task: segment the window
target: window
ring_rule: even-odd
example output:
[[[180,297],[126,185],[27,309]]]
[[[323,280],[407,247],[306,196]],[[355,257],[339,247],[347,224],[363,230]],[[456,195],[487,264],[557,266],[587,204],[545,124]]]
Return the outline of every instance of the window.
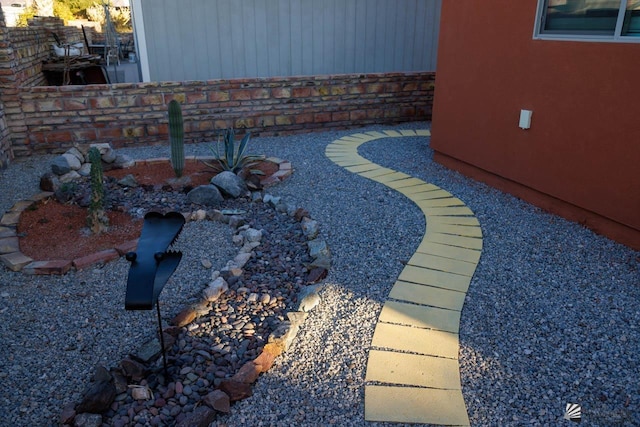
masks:
[[[539,0],[538,15],[535,38],[583,40],[610,41],[623,41],[640,42],[640,0]]]

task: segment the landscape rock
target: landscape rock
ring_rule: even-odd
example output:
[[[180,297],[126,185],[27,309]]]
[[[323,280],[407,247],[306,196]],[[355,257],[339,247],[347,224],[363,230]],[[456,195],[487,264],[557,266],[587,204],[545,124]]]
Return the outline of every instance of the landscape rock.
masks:
[[[80,174],[76,171],[72,170],[58,177],[61,183],[67,183],[71,182],[80,178]]]
[[[232,380],[223,380],[218,388],[229,396],[231,402],[241,400],[250,397],[252,394],[251,385],[245,383]]]
[[[118,185],[125,187],[133,188],[138,187],[138,183],[135,178],[132,174],[129,174],[118,180]]]
[[[208,405],[212,408],[219,412],[227,414],[230,413],[230,399],[228,395],[221,390],[214,390],[208,394],[202,399],[204,403]]]
[[[81,413],[75,417],[74,424],[75,427],[101,427],[102,423],[102,417],[100,414],[90,413]]]
[[[181,327],[185,326],[193,321],[196,317],[196,313],[191,307],[187,307],[177,314],[172,321],[173,326]]]
[[[316,238],[319,232],[319,226],[317,221],[307,218],[303,218],[301,222],[301,226],[304,234],[309,240]]]
[[[70,424],[74,419],[76,415],[75,407],[75,403],[68,403],[63,409],[60,415],[59,420],[59,424]]]
[[[61,155],[54,158],[51,164],[51,171],[58,176],[63,175],[71,171],[71,167],[68,162],[67,158]]]
[[[228,171],[223,171],[211,179],[211,184],[219,188],[222,193],[229,196],[233,198],[237,198],[244,194],[247,190],[245,185],[244,180],[232,172]]]
[[[122,369],[124,374],[125,375],[135,381],[138,381],[144,377],[145,373],[145,366],[141,363],[134,360],[128,359],[124,359],[119,363]]]
[[[222,277],[218,277],[218,278],[212,281],[203,291],[203,296],[206,301],[212,302],[217,300],[222,294],[228,290],[228,285],[226,281]]]
[[[309,255],[313,258],[317,258],[321,256],[329,256],[330,252],[328,247],[325,241],[320,239],[314,239],[307,242],[309,251]]]
[[[105,368],[99,366],[96,370],[93,382],[88,386],[83,395],[82,401],[78,405],[76,408],[76,413],[82,413],[87,412],[95,414],[104,412],[109,409],[116,396],[116,391],[115,386],[112,381],[112,377]],[[76,423],[78,418],[76,417]]]
[[[134,166],[135,165],[135,161],[129,156],[124,154],[117,154],[114,163],[113,161],[114,168],[123,169],[129,168]]]
[[[66,153],[61,156],[67,161],[67,163],[71,170],[75,170],[76,171],[80,169],[82,164],[80,160],[74,155],[72,154]]]
[[[193,189],[187,194],[187,198],[190,203],[194,203],[207,206],[216,206],[221,204],[224,200],[222,195],[216,186],[212,185],[203,185],[197,187]]]
[[[40,179],[40,189],[43,191],[53,192],[57,191],[61,184],[58,175],[52,172],[48,172],[43,175]]]
[[[91,167],[91,163],[84,163],[78,171],[77,171],[80,176],[88,176],[90,175]]]
[[[76,147],[71,148],[65,152],[65,154],[69,154],[74,156],[80,163],[85,163],[85,157],[83,153]]]
[[[214,410],[206,406],[199,406],[192,412],[186,416],[183,420],[176,424],[176,427],[207,427],[215,420],[216,416]]]

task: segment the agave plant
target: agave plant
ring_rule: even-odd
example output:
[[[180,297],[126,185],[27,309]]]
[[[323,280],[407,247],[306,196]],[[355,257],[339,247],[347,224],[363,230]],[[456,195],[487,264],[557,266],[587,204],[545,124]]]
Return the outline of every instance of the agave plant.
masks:
[[[264,158],[264,156],[248,155],[244,155],[250,138],[250,133],[245,134],[236,150],[235,137],[235,130],[232,128],[225,130],[222,138],[223,152],[220,151],[220,138],[217,142],[212,150],[214,153],[217,165],[225,171],[230,171],[237,174],[241,169],[254,163]],[[207,166],[217,169],[216,165],[210,163],[204,162]]]

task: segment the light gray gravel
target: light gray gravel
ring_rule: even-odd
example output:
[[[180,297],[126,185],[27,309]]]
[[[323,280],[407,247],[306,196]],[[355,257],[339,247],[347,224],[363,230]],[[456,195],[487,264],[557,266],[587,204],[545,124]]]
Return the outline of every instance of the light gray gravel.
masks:
[[[640,425],[640,254],[582,228],[433,163],[427,138],[390,138],[366,143],[359,152],[372,161],[439,185],[464,201],[478,216],[484,233],[484,250],[462,314],[460,363],[464,394],[472,425],[560,425],[566,402],[582,404],[585,425]],[[320,223],[334,259],[321,305],[310,314],[292,348],[255,385],[253,398],[234,404],[232,415],[219,418],[213,425],[244,426],[275,426],[364,425],[364,386],[367,352],[379,311],[401,269],[421,240],[425,224],[420,210],[400,194],[337,167],[323,155],[327,144],[341,137],[363,129],[251,140],[251,151],[292,161],[295,175],[269,191],[307,209]],[[152,312],[127,313],[123,310],[127,263],[122,261],[62,277],[31,277],[0,270],[0,425],[53,425],[63,404],[78,398],[95,364],[114,365],[140,341],[155,333]],[[186,259],[163,294],[163,312],[167,318],[208,279],[208,272],[198,265],[200,257],[208,255],[216,267],[231,257],[222,255],[229,239],[223,226],[199,224],[198,229],[182,231]],[[46,159],[40,158],[15,163],[0,173],[0,212],[37,190],[37,179]],[[138,158],[169,155],[167,146],[121,150]],[[187,154],[211,154],[205,145],[190,145]],[[411,123],[395,129],[426,128],[429,123]]]

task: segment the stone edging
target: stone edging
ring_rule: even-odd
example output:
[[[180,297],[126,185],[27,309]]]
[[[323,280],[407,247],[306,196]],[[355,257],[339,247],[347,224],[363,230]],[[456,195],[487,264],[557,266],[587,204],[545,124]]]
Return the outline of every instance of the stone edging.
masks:
[[[254,360],[246,362],[232,377],[224,380],[208,394],[201,399],[206,405],[197,406],[177,426],[207,425],[215,419],[216,412],[230,413],[230,402],[244,399],[252,395],[251,387],[261,373],[267,372],[274,363],[276,358],[288,350],[309,312],[321,302],[318,292],[321,285],[313,285],[326,277],[331,263],[331,254],[325,241],[318,237],[319,227],[317,221],[311,219],[307,211],[281,201],[280,197],[254,192],[252,196],[252,202],[263,202],[279,212],[288,214],[299,222],[306,238],[309,254],[313,260],[308,267],[307,285],[298,294],[296,310],[287,312],[288,320],[281,323],[269,336],[261,352]],[[93,417],[102,422],[100,413],[108,410],[117,394],[130,393],[134,399],[146,400],[152,398],[152,392],[145,386],[129,383],[140,382],[146,369],[160,360],[161,348],[157,338],[153,338],[131,354],[152,353],[150,357],[142,363],[140,357],[129,357],[121,361],[119,367],[111,369],[111,373],[98,366],[92,385],[87,388],[95,393],[86,392],[81,402],[67,405],[60,416],[60,424],[65,425],[73,423],[76,417],[89,418]],[[262,231],[248,227],[241,216],[224,214],[219,211],[212,216],[200,209],[191,215],[190,220],[217,220],[227,223],[236,229],[233,239],[233,243],[241,247],[235,258],[227,262],[226,267],[212,273],[212,279],[202,292],[199,301],[188,305],[172,319],[171,326],[163,330],[166,350],[170,350],[181,330],[199,317],[206,315],[212,310],[211,304],[218,300],[229,288],[225,278],[242,276],[244,266],[254,254],[253,250],[261,245]],[[105,389],[116,387],[112,399],[108,399],[108,403],[96,398],[95,391],[101,380]],[[245,295],[248,300],[257,299],[258,295],[241,288],[236,291]]]
[[[122,256],[136,248],[138,239],[130,240],[112,248],[104,250],[71,260],[57,260],[37,261],[27,256],[20,251],[17,229],[21,213],[36,203],[52,196],[53,192],[42,192],[30,198],[16,202],[0,219],[0,261],[9,269],[13,271],[21,271],[26,274],[48,275],[55,274],[65,274],[72,269],[81,270],[96,264],[109,262]],[[291,175],[293,171],[290,161],[271,157],[264,160],[276,163],[280,169],[273,174],[261,179],[261,185],[266,188],[278,183]],[[141,163],[150,164],[167,162],[169,158],[154,158],[152,159],[138,160],[134,164]],[[200,156],[186,156],[184,160],[193,160],[212,161],[214,157]],[[195,219],[194,212],[183,213],[187,221]]]

